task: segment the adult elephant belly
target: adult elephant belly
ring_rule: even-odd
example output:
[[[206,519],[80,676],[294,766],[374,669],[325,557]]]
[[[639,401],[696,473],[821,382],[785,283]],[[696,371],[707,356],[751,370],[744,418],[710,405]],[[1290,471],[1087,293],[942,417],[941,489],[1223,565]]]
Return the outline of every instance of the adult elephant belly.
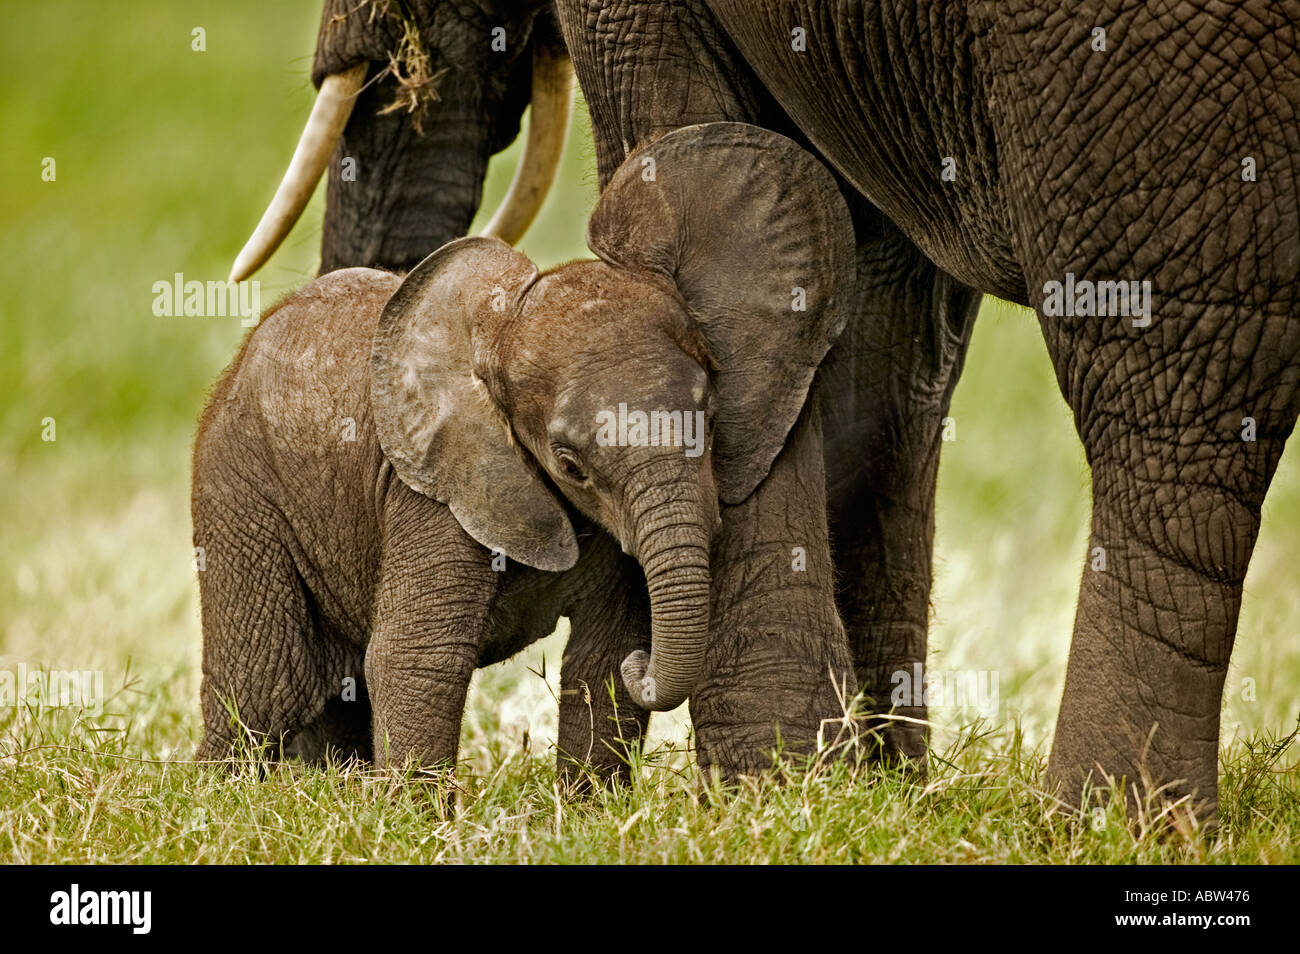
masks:
[[[885,213],[935,263],[963,283],[1005,299],[1027,304],[1025,277],[1011,250],[1009,227],[997,185],[995,141],[972,65],[972,37],[960,3],[925,23],[908,23],[917,11],[895,9],[895,5],[807,0],[706,0],[730,38],[786,112],[838,172]]]

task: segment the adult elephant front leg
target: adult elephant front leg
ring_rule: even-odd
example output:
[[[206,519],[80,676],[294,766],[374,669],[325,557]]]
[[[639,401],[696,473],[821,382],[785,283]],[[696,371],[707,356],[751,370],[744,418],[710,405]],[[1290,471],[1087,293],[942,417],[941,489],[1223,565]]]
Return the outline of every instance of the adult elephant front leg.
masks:
[[[858,239],[856,295],[851,320],[820,370],[832,551],[837,580],[836,599],[852,653],[857,682],[869,712],[887,716],[877,723],[883,755],[922,760],[926,749],[926,706],[915,696],[896,698],[898,673],[905,673],[910,686],[916,667],[926,662],[934,525],[934,499],[944,421],[960,372],[981,297],[942,272],[863,200],[853,205]]]
[[[822,427],[814,404],[811,400],[765,481],[742,504],[722,509],[722,526],[713,551],[712,631],[703,681],[689,701],[700,767],[717,770],[725,779],[770,768],[774,749],[791,755],[812,750],[825,723],[845,715],[841,698],[853,694],[852,662],[834,601],[834,578],[827,535]]]
[[[826,541],[824,463],[802,457],[809,444],[822,445],[820,432],[791,441],[773,474],[741,505],[724,508],[721,540],[715,542],[713,617],[705,683],[691,700],[700,762],[733,775],[770,765],[769,751],[779,739],[814,739],[821,720],[843,714],[832,684],[831,670],[847,675],[852,667],[835,607],[831,565]],[[684,124],[731,120],[788,128],[790,124],[717,26],[700,0],[670,4],[634,2],[586,3],[564,0],[556,6],[590,111],[603,187],[632,149]],[[628,36],[653,37],[653,43],[628,43]],[[806,234],[806,220],[798,228],[781,234]]]

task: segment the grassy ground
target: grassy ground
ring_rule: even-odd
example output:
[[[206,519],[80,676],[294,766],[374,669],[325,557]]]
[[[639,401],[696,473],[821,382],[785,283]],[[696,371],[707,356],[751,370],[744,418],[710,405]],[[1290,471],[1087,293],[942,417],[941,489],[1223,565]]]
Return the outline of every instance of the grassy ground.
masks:
[[[1061,688],[1087,521],[1087,472],[1030,313],[989,302],[956,398],[957,441],[946,446],[940,481],[931,668],[998,672],[1001,706],[986,725],[971,725],[972,713],[937,709],[930,781],[924,785],[832,764],[796,772],[784,783],[721,793],[693,773],[684,713],[655,717],[652,743],[631,790],[576,804],[556,794],[549,746],[556,732],[553,698],[564,631],[476,677],[466,716],[459,796],[451,813],[422,786],[360,774],[280,768],[265,782],[184,764],[197,736],[198,621],[188,522],[188,457],[194,422],[209,385],[243,336],[237,320],[153,317],[151,284],[179,272],[197,279],[222,278],[282,170],[312,98],[306,78],[319,8],[316,0],[273,4],[102,5],[52,2],[9,10],[0,40],[0,126],[7,134],[0,160],[0,528],[0,674],[20,666],[102,671],[113,697],[98,718],[68,710],[0,709],[0,861],[680,860],[685,861],[1300,861],[1300,805],[1295,752],[1268,745],[1293,729],[1300,706],[1300,591],[1294,571],[1300,527],[1300,454],[1284,460],[1267,503],[1224,704],[1223,825],[1216,833],[1157,838],[1102,819],[1081,825],[1048,814],[1038,789]],[[583,218],[594,197],[591,147],[579,122],[559,192],[522,246],[544,266],[583,254]],[[261,275],[264,304],[308,279],[314,271],[320,196],[287,246]],[[514,152],[494,164],[486,207],[505,191]],[[205,27],[207,52],[191,51],[191,29]],[[42,158],[56,159],[57,181],[41,181]],[[41,440],[46,417],[55,419],[56,441]]]

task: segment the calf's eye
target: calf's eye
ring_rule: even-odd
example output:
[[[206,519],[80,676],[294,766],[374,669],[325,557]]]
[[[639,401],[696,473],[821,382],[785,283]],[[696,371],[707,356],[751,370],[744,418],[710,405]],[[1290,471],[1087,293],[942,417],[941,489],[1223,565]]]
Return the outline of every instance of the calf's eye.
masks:
[[[567,448],[557,448],[553,451],[560,472],[575,483],[582,483],[587,480],[587,476],[576,454]]]

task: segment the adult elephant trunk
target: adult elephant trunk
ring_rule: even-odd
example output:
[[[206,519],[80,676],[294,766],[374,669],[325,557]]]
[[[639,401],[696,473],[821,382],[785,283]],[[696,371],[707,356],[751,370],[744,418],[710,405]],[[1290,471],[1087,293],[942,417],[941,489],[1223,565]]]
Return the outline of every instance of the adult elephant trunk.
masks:
[[[476,76],[451,71],[440,81],[439,102],[430,103],[418,114],[387,110],[392,96],[391,84],[378,81],[364,90],[330,164],[320,248],[320,273],[361,264],[406,272],[436,248],[467,233],[481,201],[481,191],[490,158],[495,119],[486,110]]]
[[[688,471],[669,483],[648,475],[633,496],[633,550],[644,571],[650,600],[652,644],[650,654],[638,649],[625,659],[620,670],[630,695],[641,707],[658,712],[677,708],[694,690],[702,677],[709,630],[711,578],[709,561],[712,531],[717,521],[717,498],[710,479],[701,480],[698,474],[683,466]]]
[[[500,102],[487,91],[481,75],[451,69],[437,74],[437,101],[419,114],[392,109],[392,82],[382,82],[379,64],[361,64],[323,78],[318,98],[284,177],[259,224],[237,257],[229,279],[239,282],[255,273],[285,240],[308,203],[325,168],[330,168],[321,250],[321,273],[358,264],[407,271],[434,249],[466,233],[478,209],[489,157],[510,142],[524,101]],[[509,86],[531,88],[532,112],[527,140],[512,187],[486,231],[511,243],[520,238],[538,212],[555,177],[566,138],[572,102],[572,68],[567,56],[552,43],[540,38],[532,44],[532,56]]]

